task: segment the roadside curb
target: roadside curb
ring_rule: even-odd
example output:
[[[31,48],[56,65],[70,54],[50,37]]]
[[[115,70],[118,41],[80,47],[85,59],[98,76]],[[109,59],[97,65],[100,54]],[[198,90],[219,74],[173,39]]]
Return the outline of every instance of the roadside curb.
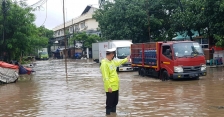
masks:
[[[224,65],[215,65],[211,66],[207,66],[205,67],[211,68],[224,67]]]

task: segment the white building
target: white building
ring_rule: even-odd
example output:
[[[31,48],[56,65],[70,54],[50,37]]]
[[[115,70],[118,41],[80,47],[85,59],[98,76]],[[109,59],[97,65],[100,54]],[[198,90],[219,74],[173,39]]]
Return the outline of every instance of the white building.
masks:
[[[66,22],[65,21],[65,26],[66,34],[68,31],[68,35],[67,33],[66,36],[70,36],[70,37],[74,34],[72,33],[81,32],[86,32],[88,34],[93,34],[100,35],[100,31],[96,30],[98,29],[98,22],[94,19],[93,18],[94,11],[98,9],[98,8],[88,5],[84,10],[81,15]],[[52,29],[54,32],[54,38],[50,39],[50,42],[52,42],[54,46],[51,47],[51,51],[55,51],[58,47],[63,48],[64,48],[64,25],[63,23],[59,25]],[[72,44],[68,45],[68,48],[72,47],[79,48],[80,48],[81,45],[82,47],[82,43],[76,42],[76,45]],[[68,39],[69,41],[69,38]]]
[[[91,6],[87,6],[79,17],[74,18],[69,21],[68,20],[65,24],[66,30],[67,31],[71,34],[72,34],[74,30],[74,32],[84,31],[88,33],[100,34],[99,33],[97,30],[98,26],[98,22],[94,19],[92,17],[94,13],[95,10],[97,10],[97,8]],[[56,38],[59,37],[64,36],[64,24],[61,24],[59,25],[54,28],[53,29],[54,33],[54,37]]]
[[[54,52],[57,48],[61,48],[63,51],[63,48],[65,48],[64,34],[66,32],[67,33],[66,36],[69,37],[70,37],[74,34],[72,33],[81,32],[85,32],[88,34],[93,34],[100,35],[100,31],[96,30],[98,29],[98,23],[94,18],[93,20],[93,15],[96,9],[98,8],[88,5],[84,10],[80,16],[72,19],[66,22],[65,23],[65,32],[64,31],[64,23],[61,24],[52,29],[54,32],[54,38],[50,39],[50,43],[51,41],[53,44],[52,48],[51,46],[51,51]],[[81,42],[76,42],[74,46],[74,44],[69,44],[68,42],[66,43],[70,45],[68,45],[67,48],[73,48],[77,53],[77,49],[81,48],[82,44]],[[72,56],[74,55],[74,52],[72,52],[68,53]],[[86,51],[88,55],[88,47]],[[67,38],[68,40],[69,42],[69,38]]]

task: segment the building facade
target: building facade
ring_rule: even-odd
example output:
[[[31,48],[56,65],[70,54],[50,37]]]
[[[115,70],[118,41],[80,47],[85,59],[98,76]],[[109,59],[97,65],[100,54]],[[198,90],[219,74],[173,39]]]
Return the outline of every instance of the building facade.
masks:
[[[96,30],[98,29],[98,23],[94,18],[93,20],[93,15],[97,8],[92,6],[87,6],[79,17],[74,18],[66,22],[65,23],[65,33],[64,30],[64,24],[61,24],[52,29],[54,31],[54,35],[52,36],[55,38],[50,39],[50,42],[53,43],[53,47],[52,45],[51,50],[53,53],[56,49],[61,48],[61,49],[65,48],[65,42],[64,40],[65,36],[64,36],[66,33],[66,37],[68,41],[69,41],[69,37],[70,39],[74,33],[82,32],[86,32],[88,34],[93,34],[100,35],[100,31]],[[71,50],[71,57],[74,53],[74,52],[72,53],[73,50],[77,52],[82,47],[82,43],[81,42],[77,42],[74,44],[70,44],[70,46],[67,42],[67,49]]]
[[[100,35],[100,32],[96,29],[98,29],[98,22],[92,17],[94,13],[95,10],[97,10],[97,8],[91,6],[87,6],[79,17],[74,18],[70,20],[65,23],[65,32],[64,31],[64,24],[61,24],[53,28],[54,34],[54,38],[51,39],[51,43],[52,42],[58,41],[59,43],[63,41],[64,37],[64,33],[67,33],[66,35],[68,36],[72,36],[74,34],[72,33],[82,32],[86,32],[88,34],[93,34]]]

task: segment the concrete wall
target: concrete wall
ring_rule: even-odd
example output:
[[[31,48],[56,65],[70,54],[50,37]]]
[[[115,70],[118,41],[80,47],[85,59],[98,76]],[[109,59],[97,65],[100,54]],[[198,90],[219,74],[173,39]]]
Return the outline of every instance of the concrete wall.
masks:
[[[89,19],[85,21],[86,26],[88,26],[86,30],[96,30],[98,27],[98,22],[94,19]]]
[[[92,18],[92,14],[93,15],[95,10],[97,10],[97,8],[92,7],[88,12],[78,17],[74,18],[71,20],[66,22],[65,24],[66,30],[67,30],[71,33],[74,32],[68,29],[73,27],[75,32],[80,31],[92,30],[96,30],[98,27],[98,22],[94,19]],[[64,24],[61,24],[59,25],[54,28],[53,29],[54,33],[54,37],[59,37],[64,35]],[[81,25],[83,23],[85,24],[85,28],[82,28]],[[75,26],[78,26],[79,28],[77,31],[75,28]],[[59,31],[60,33],[60,34],[58,33]]]

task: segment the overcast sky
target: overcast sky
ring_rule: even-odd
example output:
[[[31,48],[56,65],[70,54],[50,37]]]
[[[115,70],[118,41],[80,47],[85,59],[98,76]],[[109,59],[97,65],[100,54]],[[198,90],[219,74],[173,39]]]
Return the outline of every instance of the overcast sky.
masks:
[[[36,14],[36,19],[35,24],[38,26],[45,25],[46,28],[51,29],[63,23],[63,0],[47,0],[47,3],[43,4],[41,9],[34,12],[35,16]],[[65,16],[66,21],[70,20],[73,18],[80,16],[83,11],[86,7],[87,5],[91,5],[96,6],[98,5],[98,0],[64,0],[65,2],[65,10],[66,18]],[[28,5],[31,5],[41,0],[27,0]],[[45,19],[46,17],[46,22]],[[47,5],[47,8],[46,6]],[[44,22],[45,21],[45,24]]]

